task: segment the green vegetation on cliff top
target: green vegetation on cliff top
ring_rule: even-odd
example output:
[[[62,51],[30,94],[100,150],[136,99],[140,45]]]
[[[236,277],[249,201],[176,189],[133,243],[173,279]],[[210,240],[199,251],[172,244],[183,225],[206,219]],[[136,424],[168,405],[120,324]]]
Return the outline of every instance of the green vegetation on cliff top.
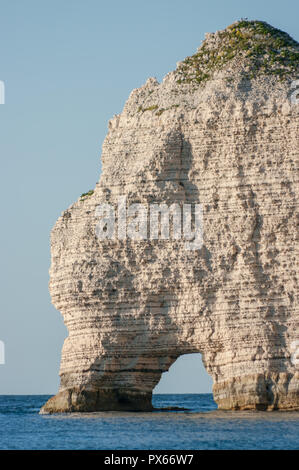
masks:
[[[177,71],[179,78],[177,83],[200,83],[209,80],[212,76],[214,72],[224,69],[227,64],[233,66],[235,71],[239,71],[249,78],[253,78],[259,75],[275,75],[284,80],[289,75],[298,72],[299,66],[299,44],[286,33],[277,29],[262,21],[253,21],[241,20],[231,25],[224,30],[212,35],[204,41],[202,45],[195,54],[187,58],[179,64]]]

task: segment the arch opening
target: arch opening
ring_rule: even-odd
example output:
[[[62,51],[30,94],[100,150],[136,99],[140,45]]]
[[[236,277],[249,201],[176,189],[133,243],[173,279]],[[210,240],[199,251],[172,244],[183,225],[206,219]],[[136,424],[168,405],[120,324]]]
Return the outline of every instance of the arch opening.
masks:
[[[163,373],[159,382],[154,389],[152,400],[154,408],[164,409],[199,411],[207,411],[216,409],[217,406],[213,399],[212,388],[213,382],[212,378],[207,372],[202,361],[202,355],[199,353],[192,353],[179,356],[175,362],[171,366],[168,371]]]

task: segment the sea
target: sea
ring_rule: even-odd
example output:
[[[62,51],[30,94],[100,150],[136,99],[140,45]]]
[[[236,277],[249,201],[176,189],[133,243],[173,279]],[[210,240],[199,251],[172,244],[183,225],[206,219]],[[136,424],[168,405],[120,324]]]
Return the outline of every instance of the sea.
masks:
[[[211,394],[155,394],[153,398],[153,405],[160,410],[152,412],[105,412],[44,415],[39,414],[40,407],[51,397],[47,395],[0,395],[0,450],[48,450],[52,449],[63,450],[149,450],[153,449],[168,450],[183,450],[248,449],[252,450],[261,449],[299,449],[299,412],[224,411],[218,410]],[[179,406],[179,410],[172,409]]]

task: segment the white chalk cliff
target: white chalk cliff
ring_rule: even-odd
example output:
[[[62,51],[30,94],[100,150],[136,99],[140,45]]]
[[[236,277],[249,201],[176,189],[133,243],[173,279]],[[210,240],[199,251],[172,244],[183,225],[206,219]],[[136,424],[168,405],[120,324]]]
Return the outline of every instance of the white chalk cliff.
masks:
[[[298,319],[298,202],[299,107],[295,82],[299,77],[299,44],[286,34],[262,22],[240,21],[214,34],[209,34],[196,53],[177,64],[176,70],[168,74],[161,83],[152,77],[140,88],[132,91],[122,113],[111,119],[102,152],[102,174],[94,190],[84,195],[61,215],[52,231],[51,248],[50,290],[53,303],[62,314],[69,333],[63,347],[60,372],[61,382],[59,393],[44,405],[42,412],[114,410],[151,410],[152,390],[176,359],[182,354],[200,352],[207,372],[212,376],[214,398],[221,409],[299,409],[299,372],[292,348],[299,344]],[[187,250],[183,239],[155,240],[99,239],[96,234],[98,204],[106,202],[117,208],[118,196],[127,196],[127,206],[133,203],[194,203],[201,203],[203,210],[203,246],[199,249]]]

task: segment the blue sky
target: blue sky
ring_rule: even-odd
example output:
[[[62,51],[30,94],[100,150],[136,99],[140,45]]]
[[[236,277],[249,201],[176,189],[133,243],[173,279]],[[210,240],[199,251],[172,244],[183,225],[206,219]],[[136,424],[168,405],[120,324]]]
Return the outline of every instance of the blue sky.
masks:
[[[1,254],[0,339],[6,343],[6,365],[0,365],[0,394],[55,393],[58,387],[58,375],[61,347],[66,334],[61,315],[51,305],[48,289],[48,272],[50,259],[49,238],[50,231],[60,213],[83,193],[93,188],[100,175],[101,146],[106,133],[108,120],[115,114],[120,112],[132,89],[141,86],[151,75],[160,80],[166,73],[175,68],[177,62],[194,52],[204,38],[205,33],[224,28],[240,17],[263,20],[285,31],[298,40],[299,3],[295,0],[275,1],[235,1],[153,0],[149,1],[53,0],[0,0],[0,79],[6,83],[6,103],[0,106],[1,210],[1,225],[0,238]],[[163,378],[157,392],[207,392],[211,390],[211,380],[203,369],[198,355],[181,358]]]

